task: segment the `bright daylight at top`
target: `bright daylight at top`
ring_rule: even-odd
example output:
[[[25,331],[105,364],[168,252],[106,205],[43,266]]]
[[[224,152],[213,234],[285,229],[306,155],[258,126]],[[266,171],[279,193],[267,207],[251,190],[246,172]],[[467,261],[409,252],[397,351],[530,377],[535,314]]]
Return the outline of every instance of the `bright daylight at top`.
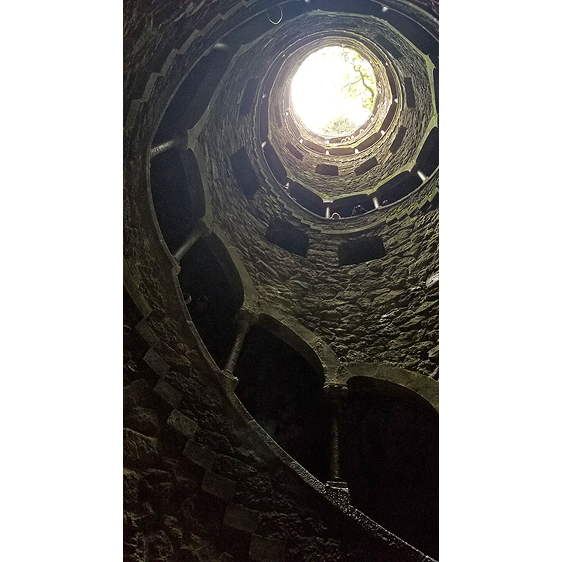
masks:
[[[368,119],[374,105],[376,89],[373,70],[369,63],[354,50],[339,46],[331,46],[316,51],[306,58],[293,77],[291,88],[292,106],[305,126],[314,133],[327,136],[337,136],[349,134]]]

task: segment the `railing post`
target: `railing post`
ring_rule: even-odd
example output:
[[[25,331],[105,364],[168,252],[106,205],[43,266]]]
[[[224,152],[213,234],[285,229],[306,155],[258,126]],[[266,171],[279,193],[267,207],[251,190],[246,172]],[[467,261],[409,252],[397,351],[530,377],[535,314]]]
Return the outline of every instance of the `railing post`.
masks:
[[[167,151],[172,148],[178,145],[186,139],[182,137],[177,137],[175,138],[152,147],[150,151],[150,157],[152,158]]]
[[[253,322],[251,316],[245,311],[240,310],[238,314],[236,325],[236,332],[235,339],[228,357],[224,366],[223,371],[227,372],[229,375],[233,375],[234,370],[246,336],[249,329]]]
[[[343,384],[328,384],[324,386],[324,392],[331,409],[331,439],[330,462],[330,478],[326,484],[326,489],[328,493],[335,501],[344,505],[349,504],[349,490],[346,482],[341,479],[341,457],[340,448],[341,428],[342,412],[345,399],[347,392],[347,386]]]
[[[194,226],[188,234],[186,239],[182,245],[174,252],[173,257],[179,262],[203,234],[205,230],[205,226],[202,221],[198,220]]]

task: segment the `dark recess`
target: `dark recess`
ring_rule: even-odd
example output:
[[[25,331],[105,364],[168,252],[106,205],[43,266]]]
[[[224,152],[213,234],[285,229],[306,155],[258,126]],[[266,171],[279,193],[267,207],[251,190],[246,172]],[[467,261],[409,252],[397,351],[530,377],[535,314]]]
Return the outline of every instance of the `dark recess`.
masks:
[[[424,553],[437,559],[438,555],[438,414],[428,405],[422,405],[408,396],[390,395],[377,389],[370,389],[366,384],[356,389],[350,380],[350,391],[343,415],[341,448],[343,477],[349,484],[352,504],[389,530]]]
[[[378,35],[375,40],[375,41],[395,59],[401,59],[403,55],[393,42],[392,42],[387,38],[381,35]]]
[[[377,131],[362,142],[359,144],[357,148],[361,151],[366,149],[373,145],[382,137],[381,133]]]
[[[266,98],[261,101],[261,103],[259,106],[259,131],[260,141],[263,141],[267,139],[269,132],[269,117],[268,112],[269,100]]]
[[[280,159],[272,145],[268,141],[263,149],[264,155],[267,162],[273,174],[278,181],[284,185],[287,181],[287,176],[286,171]]]
[[[415,108],[415,94],[411,77],[404,77],[404,85],[406,97],[406,104],[408,108]]]
[[[342,242],[339,246],[338,250],[339,266],[346,265],[356,264],[384,257],[386,253],[381,237],[371,235],[362,237],[352,241]]]
[[[374,209],[374,204],[370,198],[366,198],[363,194],[357,196],[347,197],[334,202],[331,207],[333,212],[337,212],[342,218],[351,217],[354,207],[360,205],[367,211]]]
[[[317,164],[315,169],[316,173],[323,175],[336,176],[338,175],[338,167],[334,165],[322,164]]]
[[[381,203],[382,203],[386,200],[388,203],[392,203],[404,197],[421,185],[422,181],[418,175],[408,172],[402,172],[381,186],[375,193]]]
[[[255,99],[257,88],[259,83],[257,79],[253,78],[248,81],[246,86],[240,103],[239,112],[239,116],[248,115],[251,111],[254,106]]]
[[[324,216],[324,205],[322,199],[318,196],[312,193],[298,182],[290,181],[289,195],[297,202],[305,208],[319,216]]]
[[[329,149],[330,155],[338,156],[342,156],[354,154],[354,149],[345,147],[343,148],[330,148],[329,146],[325,146],[328,151]]]
[[[437,167],[439,163],[439,130],[435,126],[429,134],[419,154],[416,162],[419,169],[428,177]]]
[[[396,113],[397,107],[397,103],[393,102],[392,103],[386,116],[382,123],[380,128],[386,132],[390,126],[394,117]]]
[[[176,135],[194,126],[203,114],[207,107],[236,50],[230,49],[228,50],[214,50],[208,55],[199,61],[183,81],[169,105],[163,117],[152,144],[157,144],[169,140]]]
[[[315,4],[316,9],[345,13],[369,15],[378,15],[381,11],[381,4],[368,0],[345,0],[345,3],[340,0],[318,0]]]
[[[378,164],[376,157],[373,157],[368,160],[355,169],[355,173],[356,175],[360,175],[366,172],[374,167]]]
[[[194,220],[194,211],[190,196],[190,190],[188,184],[188,180],[181,157],[176,149],[171,149],[150,160],[150,176],[152,199],[155,212],[161,232],[168,249],[172,253],[184,242]],[[194,174],[190,180],[197,184],[197,174]],[[195,189],[199,188],[196,184]]]
[[[394,10],[388,10],[383,16],[386,20],[416,46],[421,52],[428,54],[432,52],[436,52],[438,48],[438,44],[435,38],[422,27],[418,23]]]
[[[435,94],[435,99],[436,109],[438,113],[439,111],[439,70],[437,66],[433,71],[433,78]]]
[[[406,127],[402,126],[400,126],[393,142],[389,149],[391,153],[396,153],[403,141],[406,131]]]
[[[293,156],[300,160],[303,160],[303,155],[295,146],[288,142],[287,141],[286,146],[286,147]]]
[[[324,481],[328,478],[329,446],[329,412],[323,399],[321,379],[308,362],[295,350],[259,326],[254,326],[247,335],[234,374],[240,381],[236,388],[236,393],[248,411],[268,433],[281,446],[298,462],[319,480]]]
[[[209,237],[197,241],[180,262],[181,268],[178,279],[185,300],[192,299],[187,305],[191,317],[207,349],[219,367],[223,367],[233,342],[235,331],[234,318],[243,301],[243,291],[241,282],[233,273],[226,251],[221,255],[222,245],[214,234]]]
[[[252,198],[260,186],[256,174],[252,165],[245,147],[242,147],[230,157],[233,172],[237,185],[248,199]]]
[[[311,141],[304,139],[303,141],[303,145],[312,150],[318,153],[323,154],[324,154],[326,148]]]
[[[294,254],[306,257],[309,243],[308,235],[297,227],[285,221],[275,218],[271,220],[265,235],[266,240]]]

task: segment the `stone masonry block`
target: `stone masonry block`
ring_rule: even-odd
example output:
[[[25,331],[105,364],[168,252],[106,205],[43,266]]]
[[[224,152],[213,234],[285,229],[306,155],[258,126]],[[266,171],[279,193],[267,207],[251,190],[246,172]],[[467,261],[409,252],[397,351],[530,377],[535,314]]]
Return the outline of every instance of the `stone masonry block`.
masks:
[[[216,497],[226,500],[230,500],[234,497],[236,485],[236,482],[232,480],[217,474],[210,471],[207,471],[204,476],[202,484],[202,490]]]
[[[214,463],[217,455],[209,449],[198,444],[193,441],[189,441],[184,448],[183,455],[192,462],[206,469],[210,470]]]
[[[224,524],[239,530],[253,533],[256,529],[260,521],[260,512],[254,510],[248,509],[236,504],[230,503],[227,507],[224,518]]]
[[[285,558],[285,542],[277,539],[268,538],[254,534],[251,541],[249,554],[251,559],[262,562],[282,562]]]
[[[172,386],[162,379],[161,378],[154,388],[154,391],[169,404],[175,408],[178,407],[183,397],[183,394]]]
[[[168,364],[154,351],[151,347],[147,352],[143,358],[144,360],[155,372],[161,376],[165,376],[168,372],[170,368]]]
[[[144,317],[141,321],[136,324],[135,329],[139,334],[149,345],[153,347],[159,344],[160,340],[148,322]]]
[[[192,437],[196,431],[198,427],[197,423],[189,418],[178,410],[173,410],[169,417],[167,421],[167,425],[182,435],[188,438]]]

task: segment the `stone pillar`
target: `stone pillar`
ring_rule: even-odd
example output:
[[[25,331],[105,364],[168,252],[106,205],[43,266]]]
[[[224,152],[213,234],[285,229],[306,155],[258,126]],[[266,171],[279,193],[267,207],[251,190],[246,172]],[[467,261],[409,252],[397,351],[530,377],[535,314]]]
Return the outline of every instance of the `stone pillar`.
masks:
[[[418,169],[417,174],[420,178],[423,181],[421,182],[425,181],[426,177],[424,173],[420,170],[419,171]]]
[[[325,214],[325,218],[329,219],[330,217],[330,206],[328,205],[326,205]]]
[[[328,494],[333,500],[342,505],[349,505],[349,490],[346,482],[342,480],[341,475],[340,435],[341,429],[342,411],[348,387],[344,384],[328,384],[324,386],[324,393],[330,405],[332,418],[331,421],[331,443],[330,466],[330,478],[326,484],[326,490]]]
[[[233,375],[237,360],[242,348],[246,334],[253,323],[253,319],[251,318],[250,314],[242,310],[238,314],[236,329],[236,336],[229,355],[225,364],[223,371],[230,375]]]
[[[150,157],[152,158],[167,151],[168,150],[180,144],[183,139],[179,137],[173,139],[152,147],[150,151]]]
[[[190,231],[185,241],[176,251],[172,256],[179,262],[205,231],[205,225],[201,221],[197,221],[193,228]]]
[[[380,203],[377,197],[375,196],[373,196],[372,199],[375,209],[379,208],[380,207]]]

